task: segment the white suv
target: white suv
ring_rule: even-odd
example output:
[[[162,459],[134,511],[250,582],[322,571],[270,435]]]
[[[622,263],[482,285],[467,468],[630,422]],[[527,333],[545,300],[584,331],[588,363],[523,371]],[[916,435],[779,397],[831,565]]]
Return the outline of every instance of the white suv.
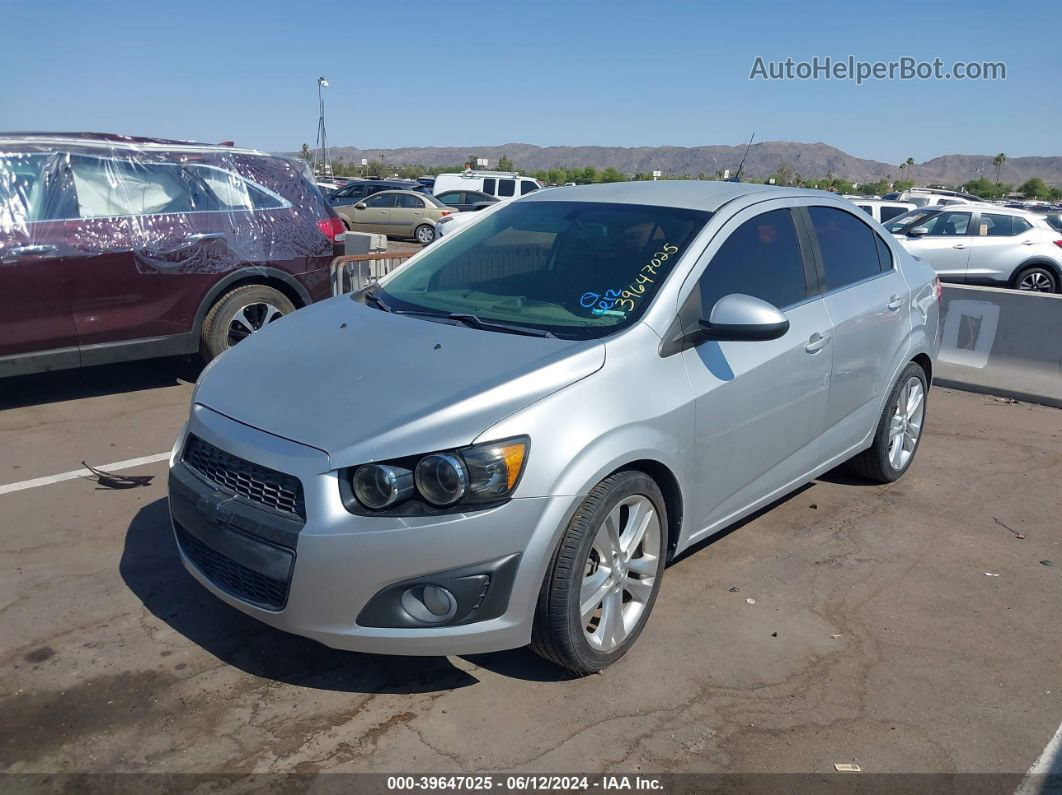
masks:
[[[1058,293],[1062,284],[1062,233],[1051,227],[1043,216],[1027,211],[986,204],[964,204],[945,207],[921,207],[898,217],[885,225],[908,251],[929,263],[944,281],[1011,287],[1022,290]]]
[[[439,174],[435,179],[433,193],[437,195],[449,190],[469,190],[481,192],[501,199],[528,194],[543,187],[538,180],[511,172],[485,171],[467,170],[461,173],[453,173]]]

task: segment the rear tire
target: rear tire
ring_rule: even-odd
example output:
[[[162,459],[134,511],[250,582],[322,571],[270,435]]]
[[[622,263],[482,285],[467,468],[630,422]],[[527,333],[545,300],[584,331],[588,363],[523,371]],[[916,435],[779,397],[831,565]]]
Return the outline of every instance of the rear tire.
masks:
[[[913,461],[923,433],[928,392],[925,372],[917,363],[911,362],[904,369],[893,388],[886,403],[870,447],[846,462],[849,468],[865,478],[880,483],[894,482],[905,473]]]
[[[422,245],[427,245],[434,241],[435,237],[435,229],[431,226],[427,224],[423,224],[415,229],[414,236],[418,243]]]
[[[204,360],[208,362],[244,338],[282,317],[295,311],[295,306],[288,297],[274,288],[264,285],[253,284],[238,287],[224,294],[216,301],[207,314],[202,325],[200,351]]]
[[[1022,269],[1014,278],[1012,286],[1016,289],[1023,291],[1031,291],[1051,293],[1059,293],[1059,280],[1057,274],[1050,268],[1038,265]]]
[[[532,633],[531,648],[541,656],[581,676],[599,671],[614,663],[633,646],[648,619],[660,587],[666,559],[668,537],[666,505],[658,485],[642,472],[626,471],[612,475],[593,488],[576,511],[554,555],[540,592]]]

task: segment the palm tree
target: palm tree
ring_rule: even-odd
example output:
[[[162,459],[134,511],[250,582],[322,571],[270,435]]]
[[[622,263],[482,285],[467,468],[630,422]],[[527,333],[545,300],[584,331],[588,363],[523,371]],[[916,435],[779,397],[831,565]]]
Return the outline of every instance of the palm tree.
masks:
[[[1000,171],[1002,166],[1006,159],[1006,155],[1003,153],[999,153],[993,158],[993,162],[996,168],[996,184],[998,185],[1000,181]]]
[[[910,181],[912,170],[914,165],[914,161],[912,157],[908,157],[905,162],[908,172],[908,178]]]

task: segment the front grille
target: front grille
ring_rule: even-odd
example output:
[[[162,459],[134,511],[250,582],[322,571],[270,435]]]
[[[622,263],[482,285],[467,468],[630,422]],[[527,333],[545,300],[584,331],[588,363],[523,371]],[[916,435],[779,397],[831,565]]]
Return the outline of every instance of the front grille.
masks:
[[[220,553],[189,533],[180,525],[175,523],[176,533],[181,549],[191,562],[215,585],[234,596],[260,606],[273,609],[282,609],[286,602],[289,583],[265,576],[248,568]]]
[[[302,485],[296,477],[267,468],[230,454],[206,442],[193,434],[188,435],[183,455],[183,462],[217,488],[239,495],[253,502],[279,512],[294,515],[305,520],[305,509]]]

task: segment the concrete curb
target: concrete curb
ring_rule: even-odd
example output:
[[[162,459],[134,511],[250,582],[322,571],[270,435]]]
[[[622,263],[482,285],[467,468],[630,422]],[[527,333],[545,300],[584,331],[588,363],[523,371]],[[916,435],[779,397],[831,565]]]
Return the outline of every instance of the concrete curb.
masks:
[[[1062,408],[1062,296],[987,287],[944,285],[942,308],[942,340],[934,377],[935,384],[981,393],[996,395]]]

